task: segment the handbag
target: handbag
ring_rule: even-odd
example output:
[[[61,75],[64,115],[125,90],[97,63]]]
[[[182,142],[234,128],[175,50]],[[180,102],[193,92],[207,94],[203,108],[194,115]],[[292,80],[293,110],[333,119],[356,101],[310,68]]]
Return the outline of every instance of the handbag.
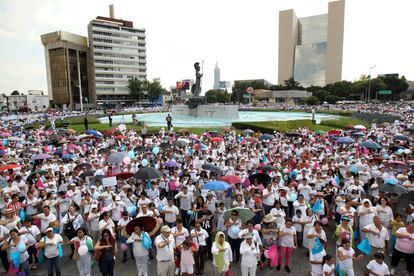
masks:
[[[102,256],[102,251],[100,250],[94,250],[94,258],[96,261],[100,261],[100,260]]]

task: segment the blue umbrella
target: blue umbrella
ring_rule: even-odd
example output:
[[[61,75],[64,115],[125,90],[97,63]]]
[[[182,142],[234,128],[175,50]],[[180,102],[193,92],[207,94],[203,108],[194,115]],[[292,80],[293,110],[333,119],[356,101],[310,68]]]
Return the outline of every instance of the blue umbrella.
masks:
[[[273,140],[275,137],[273,135],[267,134],[263,134],[265,135],[261,135],[258,139],[262,141],[267,140]]]
[[[350,137],[340,137],[335,141],[339,144],[351,144],[355,143],[355,140]]]
[[[378,150],[376,149],[381,149],[382,147],[382,146],[375,142],[370,141],[366,141],[362,143],[361,144],[360,146],[364,148]]]
[[[231,186],[227,183],[223,181],[209,181],[204,185],[204,189],[213,190],[226,190],[230,188]]]
[[[410,138],[406,136],[402,135],[398,135],[394,137],[395,140],[404,141],[405,141],[409,142],[410,140]]]
[[[93,135],[97,137],[103,137],[103,134],[96,130],[88,130],[87,129],[86,134]]]
[[[162,163],[163,166],[168,167],[175,167],[177,168],[181,166],[180,164],[174,161],[170,161]]]

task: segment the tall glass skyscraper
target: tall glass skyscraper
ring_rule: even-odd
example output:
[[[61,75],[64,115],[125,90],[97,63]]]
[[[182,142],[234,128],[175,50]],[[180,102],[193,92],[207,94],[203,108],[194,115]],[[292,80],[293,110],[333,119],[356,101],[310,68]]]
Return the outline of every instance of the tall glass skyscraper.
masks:
[[[280,11],[279,16],[279,70],[278,83],[281,84],[286,80],[292,77],[303,86],[307,87],[313,85],[321,86],[341,80],[342,70],[342,59],[345,1],[329,2],[329,9],[328,14],[319,15],[301,18],[297,18],[293,10]]]

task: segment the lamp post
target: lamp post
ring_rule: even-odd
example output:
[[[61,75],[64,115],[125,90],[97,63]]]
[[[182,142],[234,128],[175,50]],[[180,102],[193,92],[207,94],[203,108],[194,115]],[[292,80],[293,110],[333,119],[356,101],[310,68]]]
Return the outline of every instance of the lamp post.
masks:
[[[370,67],[369,76],[368,89],[367,102],[370,102],[370,96],[371,80],[371,74],[372,68],[373,70],[376,66],[377,65],[373,65],[371,66]]]

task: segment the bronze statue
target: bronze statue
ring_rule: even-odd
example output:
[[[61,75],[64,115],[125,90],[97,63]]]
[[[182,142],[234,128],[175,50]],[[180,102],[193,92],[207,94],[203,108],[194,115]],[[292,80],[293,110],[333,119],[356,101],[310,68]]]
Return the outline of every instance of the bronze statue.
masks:
[[[194,65],[194,67],[196,72],[195,76],[196,75],[195,83],[192,86],[191,91],[194,97],[199,97],[201,93],[201,79],[203,75],[204,74],[200,73],[200,66],[199,62],[196,62]]]

